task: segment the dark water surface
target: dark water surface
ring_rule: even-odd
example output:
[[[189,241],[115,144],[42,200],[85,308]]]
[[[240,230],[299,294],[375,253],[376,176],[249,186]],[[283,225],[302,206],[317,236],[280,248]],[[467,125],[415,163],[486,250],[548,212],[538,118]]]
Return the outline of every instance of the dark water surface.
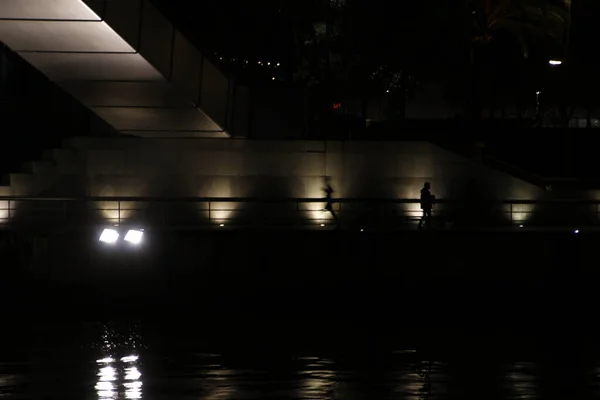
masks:
[[[73,245],[68,237],[54,259],[15,257],[22,263],[12,268],[3,258],[0,273],[0,399],[402,399],[600,399],[600,331],[597,323],[599,272],[596,260],[600,236],[581,234],[568,236],[407,236],[258,236],[242,235],[177,237],[158,247],[149,246],[134,256],[99,250],[86,255],[86,262],[56,262]]]
[[[23,324],[19,326],[4,326],[0,357],[0,399],[339,399],[462,399],[467,398],[524,399],[596,398],[600,395],[600,359],[595,350],[594,339],[575,340],[559,335],[520,336],[499,334],[479,335],[472,332],[428,331],[386,331],[360,324],[314,323],[306,321],[295,326],[280,326],[276,320],[260,325],[219,326],[205,322],[199,314],[194,321],[179,326],[133,322],[82,324]]]

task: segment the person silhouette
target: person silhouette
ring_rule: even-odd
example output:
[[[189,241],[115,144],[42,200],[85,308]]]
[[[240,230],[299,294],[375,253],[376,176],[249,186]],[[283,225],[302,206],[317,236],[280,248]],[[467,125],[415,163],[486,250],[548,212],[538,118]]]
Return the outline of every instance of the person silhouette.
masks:
[[[326,181],[326,185],[323,190],[324,190],[326,197],[326,203],[325,208],[324,210],[329,212],[332,216],[336,223],[338,222],[338,218],[336,212],[334,211],[332,199],[332,194],[335,192],[328,181]]]
[[[429,227],[430,225],[432,215],[433,203],[436,197],[432,195],[430,191],[431,186],[429,182],[425,182],[423,187],[420,192],[420,206],[422,210],[422,216],[419,222],[418,228],[421,229],[424,223]]]

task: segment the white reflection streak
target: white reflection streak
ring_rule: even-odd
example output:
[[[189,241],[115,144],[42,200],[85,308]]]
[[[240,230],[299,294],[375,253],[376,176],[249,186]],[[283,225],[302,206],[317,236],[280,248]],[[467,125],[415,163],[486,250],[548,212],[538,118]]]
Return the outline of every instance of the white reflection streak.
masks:
[[[142,382],[140,379],[142,374],[134,363],[140,358],[136,355],[132,355],[130,356],[122,357],[121,360],[124,363],[129,365],[125,369],[124,383],[125,393],[125,399],[142,399]]]
[[[110,366],[101,367],[98,374],[98,381],[95,386],[99,399],[115,399],[117,394],[114,382],[117,378],[116,369],[109,365]]]
[[[136,355],[135,355],[120,358],[121,364],[125,364],[125,368],[116,368],[111,364],[115,363],[115,359],[111,357],[106,357],[95,361],[102,366],[98,373],[98,381],[95,386],[99,399],[104,400],[113,400],[119,398],[119,391],[115,382],[119,380],[123,382],[124,394],[125,398],[137,400],[142,398],[142,382],[140,379],[142,375],[138,368],[134,363],[140,358]],[[124,375],[120,377],[118,371],[123,371]]]

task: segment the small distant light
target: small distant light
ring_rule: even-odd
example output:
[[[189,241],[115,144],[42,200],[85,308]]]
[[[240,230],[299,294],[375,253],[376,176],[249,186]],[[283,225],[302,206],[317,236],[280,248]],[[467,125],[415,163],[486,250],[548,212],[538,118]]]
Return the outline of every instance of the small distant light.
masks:
[[[224,227],[224,224],[221,224],[218,226],[223,227]]]
[[[320,224],[321,227],[324,227],[326,225],[324,224]]]
[[[364,232],[364,229],[360,229],[360,232]]]
[[[126,235],[124,239],[126,241],[133,244],[137,244],[141,243],[143,236],[143,230],[129,230]]]
[[[523,228],[525,226],[521,224],[520,226],[519,224],[519,228]]]
[[[387,91],[386,89],[386,93],[389,93],[390,92],[389,88]]]
[[[540,95],[542,93],[540,91],[536,91],[536,95]]]
[[[577,228],[575,231],[574,229],[574,233],[577,234],[580,232]]]
[[[279,67],[280,65],[280,63],[277,63],[276,66]]]
[[[111,229],[104,229],[99,239],[99,241],[103,242],[104,243],[112,244],[116,243],[119,237],[119,233],[115,230]]]
[[[551,60],[550,59],[549,64],[553,66],[557,66],[562,64],[562,61],[558,60]]]
[[[114,359],[110,357],[105,357],[107,358],[104,358],[96,360],[97,363],[100,364],[106,364],[111,363],[115,361]]]
[[[274,77],[272,77],[272,80],[276,80],[276,78]]]
[[[267,62],[267,65],[270,66],[272,64],[269,62]]]

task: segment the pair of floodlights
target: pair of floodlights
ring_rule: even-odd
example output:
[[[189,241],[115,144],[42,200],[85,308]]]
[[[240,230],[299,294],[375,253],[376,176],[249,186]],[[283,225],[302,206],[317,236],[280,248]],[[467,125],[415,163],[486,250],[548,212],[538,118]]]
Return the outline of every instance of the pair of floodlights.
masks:
[[[116,244],[120,237],[119,232],[115,229],[107,228],[102,231],[98,241],[108,244]],[[124,237],[124,241],[133,244],[140,244],[143,238],[144,232],[143,230],[135,230],[131,229],[127,231]]]

